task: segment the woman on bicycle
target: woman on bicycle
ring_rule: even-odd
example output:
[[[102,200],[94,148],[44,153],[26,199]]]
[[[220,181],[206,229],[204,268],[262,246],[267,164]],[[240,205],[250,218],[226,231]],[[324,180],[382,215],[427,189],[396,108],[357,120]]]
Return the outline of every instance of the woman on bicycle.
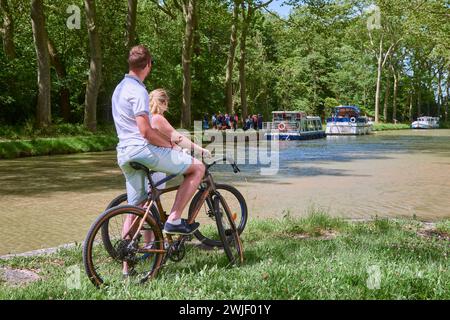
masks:
[[[157,130],[164,135],[171,139],[172,143],[178,146],[178,148],[184,149],[190,151],[194,151],[194,153],[205,157],[210,157],[211,155],[209,151],[194,143],[189,139],[185,136],[175,130],[167,120],[164,116],[164,113],[168,111],[169,98],[167,92],[163,89],[156,89],[151,92],[149,96],[150,98],[150,111],[152,115],[150,120],[152,128]]]

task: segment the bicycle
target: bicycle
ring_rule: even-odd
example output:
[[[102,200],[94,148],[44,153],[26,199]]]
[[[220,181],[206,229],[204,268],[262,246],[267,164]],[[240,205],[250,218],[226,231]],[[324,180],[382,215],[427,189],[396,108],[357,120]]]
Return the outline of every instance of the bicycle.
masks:
[[[121,268],[123,262],[127,263],[131,274],[135,275],[139,283],[143,283],[149,279],[156,277],[159,270],[169,259],[175,262],[181,261],[185,255],[185,242],[192,240],[192,236],[188,235],[174,236],[162,232],[164,224],[168,217],[161,205],[160,195],[177,190],[179,186],[172,187],[161,190],[156,187],[176,177],[176,175],[169,176],[155,184],[152,178],[153,171],[138,163],[134,162],[130,164],[136,170],[144,170],[151,188],[146,201],[143,207],[128,205],[115,206],[102,213],[91,226],[84,242],[83,251],[83,261],[87,275],[93,284],[98,287],[123,279]],[[188,223],[194,222],[204,202],[213,210],[218,234],[230,265],[240,265],[244,261],[242,243],[234,219],[236,218],[232,213],[225,199],[218,190],[209,169],[216,164],[218,159],[210,164],[205,164],[206,170],[200,187],[201,193],[192,212],[188,218]],[[229,161],[235,173],[240,171],[235,162],[223,159]],[[126,221],[130,221],[128,229],[123,227]],[[117,234],[112,232],[115,225]]]
[[[244,196],[234,186],[227,184],[216,184],[215,189],[220,191],[222,196],[226,199],[227,203],[230,207],[232,213],[240,236],[245,228],[248,218],[248,208]],[[200,227],[194,232],[194,236],[204,245],[208,247],[222,247],[222,242],[218,233],[210,227],[208,223],[201,223]],[[194,215],[195,208],[200,200],[204,190],[204,186],[200,185],[199,189],[192,199],[188,211],[188,218]],[[109,203],[105,209],[105,211],[116,206],[127,204],[127,193],[123,193],[116,197]],[[214,211],[209,202],[204,202],[203,208],[208,219],[215,220]],[[151,190],[151,186],[149,184],[149,190]]]

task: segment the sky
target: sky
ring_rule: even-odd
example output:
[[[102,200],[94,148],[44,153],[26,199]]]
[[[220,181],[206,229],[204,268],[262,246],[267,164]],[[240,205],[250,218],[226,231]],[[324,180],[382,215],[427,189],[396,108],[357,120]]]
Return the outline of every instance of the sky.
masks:
[[[284,0],[275,0],[268,6],[269,10],[276,12],[281,16],[283,17],[287,17],[289,14],[291,7],[290,7],[286,5],[282,6]]]

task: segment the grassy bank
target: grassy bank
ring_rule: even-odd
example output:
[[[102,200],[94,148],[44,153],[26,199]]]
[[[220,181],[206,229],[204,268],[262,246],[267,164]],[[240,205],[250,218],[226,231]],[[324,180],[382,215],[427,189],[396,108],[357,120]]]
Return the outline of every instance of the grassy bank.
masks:
[[[373,131],[377,131],[394,130],[398,130],[409,129],[411,128],[410,124],[401,124],[383,123],[373,124]]]
[[[0,159],[9,159],[19,157],[45,155],[74,153],[113,150],[118,141],[113,126],[100,126],[95,134],[87,130],[84,126],[75,124],[59,124],[40,129],[36,129],[29,125],[16,127],[12,126],[0,126]]]
[[[44,155],[62,154],[99,151],[113,150],[118,142],[116,136],[93,135],[91,136],[65,137],[49,138],[38,138],[30,140],[20,140],[0,141],[0,159],[8,159],[20,157]]]
[[[226,268],[227,262],[222,251],[208,251],[192,248],[184,260],[178,263],[169,262],[157,278],[142,285],[123,285],[100,290],[95,289],[87,279],[82,268],[80,247],[61,250],[56,254],[31,258],[17,258],[0,262],[0,266],[37,270],[43,279],[26,286],[12,287],[5,283],[0,284],[0,299],[243,299],[450,299],[449,244],[449,221],[439,223],[439,229],[424,229],[424,225],[414,220],[397,221],[381,219],[369,222],[350,223],[316,212],[307,218],[297,219],[286,217],[274,220],[252,220],[243,234],[246,264],[238,268]],[[66,282],[69,276],[68,267],[79,266],[81,270],[81,289],[68,289]]]

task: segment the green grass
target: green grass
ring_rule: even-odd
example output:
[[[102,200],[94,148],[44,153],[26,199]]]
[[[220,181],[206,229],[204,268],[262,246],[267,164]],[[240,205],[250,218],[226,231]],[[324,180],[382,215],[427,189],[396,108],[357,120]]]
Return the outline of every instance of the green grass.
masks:
[[[115,128],[111,125],[99,125],[95,134],[90,131],[81,124],[75,124],[65,123],[55,124],[42,128],[36,128],[30,121],[22,125],[13,126],[7,125],[0,125],[0,140],[6,141],[9,140],[27,140],[39,138],[56,138],[78,136],[108,135],[115,135]]]
[[[103,151],[108,150],[113,150],[118,142],[117,137],[113,136],[98,135],[92,136],[64,137],[52,138],[38,138],[30,140],[8,141],[0,141],[0,159],[8,159],[20,157],[44,155],[63,154],[85,152]]]
[[[394,130],[398,130],[409,129],[411,128],[410,124],[401,124],[383,123],[373,124],[373,131],[377,131]]]
[[[170,262],[162,269],[157,278],[142,285],[116,285],[106,289],[98,290],[89,282],[82,269],[81,248],[65,249],[53,255],[0,261],[1,266],[39,270],[43,280],[21,287],[10,287],[4,283],[0,285],[0,299],[446,299],[450,299],[449,242],[435,237],[424,237],[417,234],[421,224],[413,220],[395,220],[379,219],[369,222],[350,223],[340,219],[332,218],[321,212],[316,212],[303,219],[294,218],[287,214],[283,219],[251,220],[243,235],[245,250],[245,263],[242,267],[226,268],[227,261],[223,252],[215,250],[209,251],[192,248],[183,261],[176,263]],[[68,268],[77,265],[81,268],[81,289],[67,289]],[[379,274],[379,289],[376,280]],[[327,238],[323,234],[334,235]]]
[[[450,219],[446,219],[448,220],[444,220],[438,223],[437,223],[436,227],[436,231],[441,232],[439,233],[445,234],[448,236],[450,236]]]
[[[58,124],[39,129],[34,128],[31,124],[27,123],[22,126],[14,126],[0,125],[0,159],[8,159],[20,157],[60,154],[113,150],[118,142],[114,127],[110,125],[99,126],[95,134],[86,129],[83,125],[77,124]]]

